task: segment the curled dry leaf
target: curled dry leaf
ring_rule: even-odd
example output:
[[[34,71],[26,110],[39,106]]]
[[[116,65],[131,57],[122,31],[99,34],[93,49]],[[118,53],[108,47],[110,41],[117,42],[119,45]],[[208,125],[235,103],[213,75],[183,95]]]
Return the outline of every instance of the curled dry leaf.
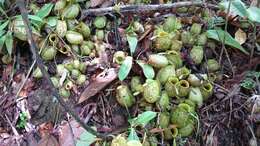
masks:
[[[235,38],[239,43],[240,45],[244,43],[245,43],[246,39],[247,39],[247,35],[242,29],[238,29],[236,33],[235,34]]]
[[[78,123],[77,122],[73,120],[74,121],[70,121],[70,126],[69,124],[67,121],[65,124],[61,125],[61,128],[59,137],[59,141],[62,146],[74,146],[74,141],[75,143],[78,138],[79,140],[80,135],[85,131],[84,128],[80,127]],[[70,127],[71,126],[73,133],[71,133]],[[73,137],[74,135],[74,139],[73,141]]]
[[[84,90],[79,99],[78,104],[83,102],[89,98],[95,95],[106,86],[110,83],[117,78],[117,72],[115,68],[110,68],[112,69],[105,70],[101,73],[97,75],[93,81],[91,82],[90,83],[85,90]]]
[[[92,144],[92,143],[96,141],[96,137],[93,135],[89,133],[83,128],[74,120],[73,120],[68,123],[69,122],[67,122],[62,125],[61,124],[60,130],[59,141],[61,146],[76,146],[74,145],[81,146],[88,146]]]

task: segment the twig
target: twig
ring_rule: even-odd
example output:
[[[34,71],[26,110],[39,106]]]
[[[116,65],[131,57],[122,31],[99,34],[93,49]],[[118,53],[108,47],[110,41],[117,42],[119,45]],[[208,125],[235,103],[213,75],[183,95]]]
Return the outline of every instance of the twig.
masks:
[[[147,5],[126,5],[111,7],[101,8],[93,9],[89,9],[82,12],[82,15],[80,19],[84,19],[85,18],[89,15],[102,15],[110,13],[142,13],[152,11],[156,11],[169,9],[183,7],[193,6],[204,7],[204,3],[200,1],[198,2],[192,2],[186,1],[188,2],[179,2],[168,4]],[[215,5],[211,4],[207,4],[207,7],[209,7],[213,9],[217,9],[219,8]]]
[[[32,31],[30,26],[29,25],[30,23],[28,19],[28,13],[25,7],[25,5],[24,0],[17,0],[16,2],[20,10],[25,27],[27,34],[28,38],[28,42],[30,46],[30,51],[32,52],[33,58],[36,62],[37,65],[40,69],[42,73],[48,84],[51,88],[50,87],[51,92],[62,106],[78,123],[86,130],[92,134],[102,138],[105,138],[105,135],[97,132],[83,122],[75,112],[69,107],[58,93],[58,91],[54,86],[51,80],[50,79],[49,75],[45,69],[43,63],[42,59],[40,58],[38,53],[38,49],[33,39],[32,35]]]
[[[221,64],[223,52],[225,51],[226,56],[227,58],[232,71],[232,75],[234,76],[235,74],[232,63],[230,59],[229,55],[225,46],[225,43],[226,35],[223,36],[222,45],[222,49],[220,55],[219,63]],[[225,32],[227,32],[228,19],[229,17],[231,6],[231,0],[230,0],[228,6],[228,7],[225,23]],[[219,39],[221,40],[220,36],[219,38],[219,33],[218,35]]]
[[[69,126],[70,132],[72,138],[73,144],[73,146],[76,146],[75,137],[74,132],[69,120],[69,116],[67,114],[67,121]]]
[[[14,126],[12,124],[10,120],[6,114],[5,113],[5,118],[6,118],[9,125],[10,125],[15,136],[15,139],[18,146],[20,146],[20,144],[18,140],[20,139],[18,139],[20,136],[18,132]]]
[[[255,45],[251,48],[250,57],[249,63],[251,64],[252,62],[252,58],[253,58],[256,45],[257,36],[256,35],[256,30],[257,32],[256,28],[256,24],[253,24],[254,29],[253,32],[253,43]]]

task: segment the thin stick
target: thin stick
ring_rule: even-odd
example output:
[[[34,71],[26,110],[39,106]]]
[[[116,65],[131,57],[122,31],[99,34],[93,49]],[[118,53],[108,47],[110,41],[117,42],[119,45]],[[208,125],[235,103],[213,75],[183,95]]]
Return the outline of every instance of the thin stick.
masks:
[[[20,146],[19,140],[18,142],[20,136],[18,132],[14,126],[12,124],[10,120],[6,114],[5,113],[5,118],[6,118],[9,125],[10,125],[13,132],[14,133],[16,142],[18,146]]]
[[[124,5],[111,7],[92,9],[88,9],[82,12],[82,15],[80,19],[84,19],[85,18],[89,15],[102,15],[110,13],[142,13],[152,11],[156,11],[169,9],[176,8],[192,6],[204,7],[204,3],[200,1],[196,2],[192,2],[186,1],[188,2],[179,2],[168,4],[147,5]],[[213,9],[217,9],[219,8],[215,5],[211,4],[207,4],[207,7],[209,7]]]
[[[223,52],[225,52],[227,58],[232,71],[232,75],[234,76],[235,74],[232,63],[230,59],[229,55],[225,46],[225,40],[226,42],[225,38],[226,40],[226,35],[223,36],[222,45],[222,49],[220,55],[219,63],[221,64]],[[231,6],[231,0],[230,0],[228,6],[228,7],[225,23],[225,32],[227,32],[228,19],[229,17]],[[221,41],[221,38],[220,39]]]
[[[255,47],[257,38],[256,35],[256,30],[257,32],[256,28],[256,24],[252,24],[254,28],[253,33],[253,43],[254,45],[251,49],[250,58],[249,62],[250,64],[253,62],[251,62],[254,55],[254,51],[256,46]]]
[[[28,38],[28,42],[30,46],[30,50],[32,53],[34,60],[36,60],[36,63],[37,65],[40,69],[43,75],[43,76],[46,80],[48,85],[50,85],[51,89],[50,87],[51,92],[61,105],[77,122],[86,130],[92,134],[102,138],[106,137],[105,136],[105,135],[99,133],[94,130],[89,126],[84,123],[79,117],[66,103],[58,93],[58,91],[54,86],[51,80],[50,79],[49,75],[45,69],[43,63],[42,59],[40,58],[38,53],[38,49],[33,39],[32,35],[32,31],[30,26],[29,25],[30,23],[28,17],[28,13],[25,7],[25,5],[24,0],[17,0],[16,2],[19,7],[22,17],[24,23]]]
[[[16,94],[15,99],[17,99],[24,86],[28,79],[30,75],[32,70],[34,67],[36,63],[36,60],[34,60],[30,68],[29,69],[29,70],[26,76],[19,89],[17,93]],[[48,39],[45,39],[44,44],[41,48],[40,49],[40,54],[43,48],[44,45],[45,47],[45,44],[47,40]],[[47,38],[49,36],[48,34]]]

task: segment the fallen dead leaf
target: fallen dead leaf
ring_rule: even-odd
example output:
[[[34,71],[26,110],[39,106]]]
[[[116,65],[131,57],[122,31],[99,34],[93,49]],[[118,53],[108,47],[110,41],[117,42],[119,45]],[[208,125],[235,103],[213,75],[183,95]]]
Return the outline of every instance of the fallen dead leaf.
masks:
[[[10,75],[11,75],[13,67],[12,64],[8,64],[10,65],[7,65],[6,69],[5,67],[2,73],[2,80],[4,81],[8,81]]]
[[[245,43],[246,39],[247,39],[247,35],[242,29],[238,29],[236,33],[235,34],[235,38],[239,43],[240,45],[244,43]]]
[[[62,146],[74,146],[74,144],[75,140],[79,138],[80,136],[84,131],[85,130],[81,127],[80,126],[77,122],[73,120],[74,121],[70,121],[70,126],[69,123],[67,122],[61,126],[61,128],[59,137],[59,141]],[[71,133],[70,127],[71,126],[73,133]]]
[[[54,136],[50,135],[44,137],[38,142],[37,146],[60,146],[58,142]]]
[[[36,132],[29,132],[29,133],[24,135],[23,140],[20,144],[22,146],[26,146],[24,145],[29,146],[37,146],[37,142],[38,144],[37,140],[37,136],[38,136]]]
[[[0,136],[1,138],[5,139],[10,137],[10,134],[6,133],[1,133]]]
[[[138,40],[138,42],[142,41],[152,30],[153,29],[152,25],[147,25],[146,27],[147,29],[145,31]]]
[[[103,3],[104,3],[105,0],[92,0],[90,1],[91,7],[95,7],[101,5]]]
[[[69,123],[67,122],[61,125],[60,133],[59,137],[59,141],[61,145],[62,146],[74,146],[80,138],[81,136],[85,131],[85,129],[80,126],[75,120],[70,121]]]
[[[260,1],[258,0],[252,0],[250,6],[251,7],[255,6],[256,7],[260,7]]]
[[[42,137],[46,137],[48,134],[49,136],[49,134],[53,129],[53,124],[51,122],[47,122],[42,124],[39,126],[39,132],[41,136]]]
[[[79,99],[78,104],[81,103],[91,97],[95,95],[106,86],[110,83],[117,78],[117,72],[115,68],[110,68],[112,69],[105,70],[101,73],[97,75],[93,81],[91,82],[90,83],[85,90],[84,90]]]
[[[103,8],[108,7],[113,5],[113,0],[107,0],[103,3],[102,3],[101,7]]]

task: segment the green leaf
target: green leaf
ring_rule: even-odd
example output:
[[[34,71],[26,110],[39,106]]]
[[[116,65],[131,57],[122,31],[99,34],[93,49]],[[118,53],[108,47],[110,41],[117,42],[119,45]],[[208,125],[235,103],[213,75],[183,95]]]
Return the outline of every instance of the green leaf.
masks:
[[[4,31],[0,31],[0,36],[3,36],[3,34],[6,32]],[[0,38],[1,38],[2,37],[0,37]]]
[[[144,74],[147,79],[153,79],[155,75],[155,74],[154,70],[152,66],[146,63],[145,63],[141,60],[136,60],[136,61],[138,64],[138,66],[139,64],[142,69]]]
[[[0,50],[2,50],[3,47],[5,43],[6,37],[6,35],[3,35],[0,39]],[[0,52],[1,52],[1,51],[0,51]]]
[[[208,30],[207,33],[207,37],[218,41],[221,42],[223,42],[224,41],[224,37],[225,35],[225,44],[238,49],[244,53],[248,55],[249,53],[234,39],[229,33],[224,31],[220,29],[215,29],[217,30]]]
[[[260,23],[260,8],[254,7],[250,7],[247,9],[248,15],[248,19],[252,21]]]
[[[134,128],[130,128],[130,132],[128,138],[127,139],[128,141],[135,140],[139,141],[139,137],[138,137],[136,132]]]
[[[0,0],[0,5],[3,6],[4,6],[4,4],[5,0]]]
[[[149,123],[150,121],[156,117],[157,113],[152,111],[145,111],[147,112],[142,112],[144,113],[140,114],[135,118],[129,121],[132,127],[140,126],[144,126],[143,127]]]
[[[4,30],[8,25],[9,24],[9,20],[6,21],[2,24],[0,26],[0,31]]]
[[[256,83],[253,79],[249,78],[245,78],[240,84],[240,86],[244,87],[245,88],[250,90],[255,88],[256,87]]]
[[[13,39],[12,32],[8,31],[6,35],[6,39],[5,42],[6,48],[8,52],[9,55],[11,56],[13,48]]]
[[[35,21],[43,22],[43,19],[38,16],[34,15],[28,15],[28,18]]]
[[[230,12],[236,15],[238,15],[242,17],[246,17],[248,16],[247,9],[244,3],[240,0],[232,0],[231,3],[230,8]],[[229,1],[224,1],[220,3],[220,6],[223,6],[227,12],[228,10],[230,1],[228,0]]]
[[[42,22],[43,22],[43,19],[38,16],[34,15],[28,15],[28,18],[31,20]],[[21,15],[18,15],[14,16],[14,18],[19,19],[23,20],[22,19],[22,16]]]
[[[48,17],[47,20],[47,25],[51,27],[55,27],[57,23],[57,19],[59,18],[56,17]]]
[[[45,4],[36,14],[38,17],[43,18],[47,17],[50,13],[54,5],[51,3],[47,3],[49,4]]]
[[[80,136],[80,137],[76,142],[76,146],[89,146],[96,141],[96,136],[92,134],[87,131],[84,131]]]
[[[38,16],[34,15],[28,15],[28,17],[31,21],[31,23],[35,26],[37,30],[40,30],[41,26],[43,26],[43,23],[44,25],[43,19]]]
[[[133,61],[132,57],[128,56],[127,56],[124,61],[120,67],[118,74],[119,79],[122,81],[127,77],[132,67],[132,63]]]
[[[208,21],[208,26],[210,29],[215,27],[218,26],[225,24],[225,19],[224,19],[221,17],[211,17]]]
[[[7,18],[9,18],[6,13],[6,11],[2,8],[4,7],[0,5],[0,12]]]
[[[132,32],[133,33],[128,33],[127,36],[127,40],[130,48],[130,52],[132,56],[135,51],[137,46],[138,41],[137,36],[136,34]]]

